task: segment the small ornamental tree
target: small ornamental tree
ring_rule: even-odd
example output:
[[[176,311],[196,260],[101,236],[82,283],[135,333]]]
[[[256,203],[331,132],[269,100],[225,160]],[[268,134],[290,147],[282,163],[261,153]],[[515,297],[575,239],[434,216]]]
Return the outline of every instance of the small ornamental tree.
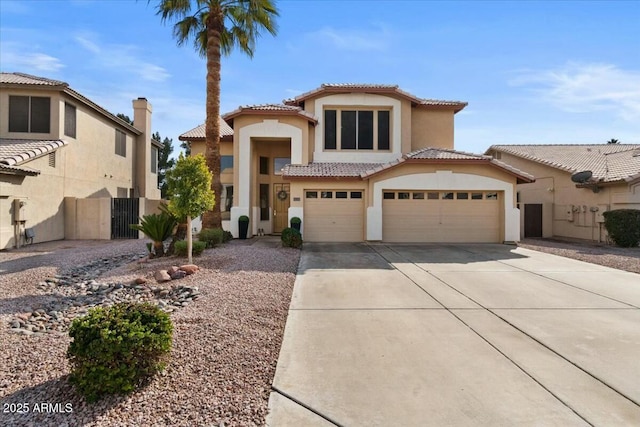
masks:
[[[191,219],[200,215],[204,212],[213,208],[214,204],[214,194],[211,190],[212,175],[207,167],[205,159],[201,154],[190,157],[185,157],[181,154],[173,168],[167,171],[167,180],[168,194],[170,198],[168,206],[170,212],[180,218],[187,217],[187,248],[188,262],[192,263],[192,244],[193,244]]]

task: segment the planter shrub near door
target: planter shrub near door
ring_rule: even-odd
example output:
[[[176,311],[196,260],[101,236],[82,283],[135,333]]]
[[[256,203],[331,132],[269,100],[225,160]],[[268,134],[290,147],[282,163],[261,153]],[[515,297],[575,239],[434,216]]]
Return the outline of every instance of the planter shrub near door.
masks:
[[[301,219],[298,217],[292,217],[290,221],[291,228],[295,228],[299,233],[301,229]]]
[[[249,217],[245,215],[241,215],[238,220],[239,230],[239,238],[242,239],[246,239],[247,237],[248,230],[249,224]]]

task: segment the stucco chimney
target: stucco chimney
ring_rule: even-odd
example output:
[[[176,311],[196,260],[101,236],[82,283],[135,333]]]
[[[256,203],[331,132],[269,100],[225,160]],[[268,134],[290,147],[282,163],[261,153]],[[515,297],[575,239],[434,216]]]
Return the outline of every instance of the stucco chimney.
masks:
[[[135,158],[134,162],[136,179],[135,190],[136,196],[154,198],[153,189],[157,189],[157,176],[150,173],[151,151],[151,139],[152,135],[151,124],[152,107],[145,97],[133,100],[134,117],[133,126],[143,133],[136,138],[135,145]]]

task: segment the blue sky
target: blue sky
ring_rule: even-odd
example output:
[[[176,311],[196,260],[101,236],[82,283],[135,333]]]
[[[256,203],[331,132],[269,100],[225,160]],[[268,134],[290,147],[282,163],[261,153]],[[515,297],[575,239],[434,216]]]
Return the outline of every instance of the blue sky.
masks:
[[[322,83],[392,83],[419,97],[466,101],[470,105],[456,116],[456,149],[481,153],[493,144],[603,143],[613,137],[624,143],[640,143],[640,1],[445,2],[429,1],[348,1],[278,0],[280,14],[278,36],[263,35],[252,60],[238,52],[222,59],[222,113],[242,105],[278,102],[317,87]],[[0,0],[0,70],[7,72],[23,72],[68,82],[71,87],[110,111],[132,116],[131,100],[143,95],[154,105],[153,130],[173,139],[178,151],[178,135],[205,121],[205,62],[189,44],[178,48],[172,36],[172,25],[163,25],[155,12],[155,2],[127,0]]]

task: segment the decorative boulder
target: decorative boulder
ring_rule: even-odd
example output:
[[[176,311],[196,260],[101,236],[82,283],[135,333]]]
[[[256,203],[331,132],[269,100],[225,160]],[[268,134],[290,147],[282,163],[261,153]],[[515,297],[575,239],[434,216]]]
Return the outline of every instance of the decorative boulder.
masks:
[[[140,285],[145,283],[148,281],[143,277],[139,277],[134,280],[134,282],[135,284]]]
[[[187,273],[186,272],[181,270],[178,270],[170,274],[170,276],[172,280],[181,279],[185,277],[186,277]]]
[[[171,275],[176,272],[179,271],[179,267],[175,266],[169,267],[167,271],[169,275]]]
[[[171,279],[170,275],[168,274],[167,270],[159,270],[154,273],[154,278],[155,278],[157,282],[161,282],[170,281]]]
[[[199,268],[199,267],[195,265],[191,264],[186,264],[188,265],[184,265],[180,266],[180,270],[184,271],[187,275],[189,275],[193,274],[200,269]]]

